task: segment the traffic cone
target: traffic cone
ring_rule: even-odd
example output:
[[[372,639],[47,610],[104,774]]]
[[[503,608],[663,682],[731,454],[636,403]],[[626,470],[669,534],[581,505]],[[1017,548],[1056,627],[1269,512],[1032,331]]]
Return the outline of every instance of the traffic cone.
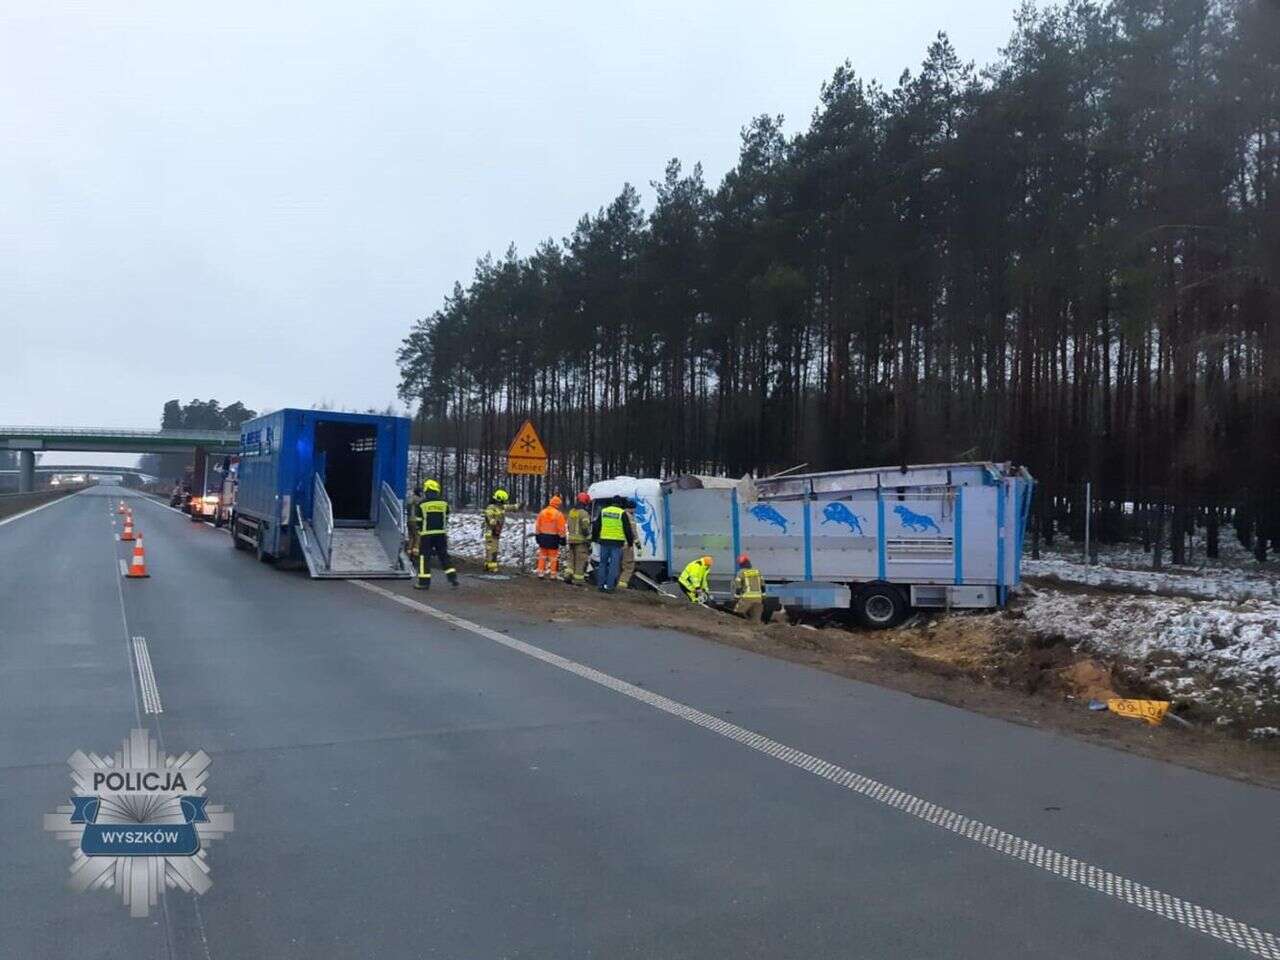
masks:
[[[120,536],[120,540],[125,542],[132,541],[136,539],[133,527],[132,514],[126,514],[124,525],[124,529]]]
[[[141,538],[137,538],[133,551],[131,563],[126,574],[126,578],[148,578],[149,574],[146,569],[143,546]]]
[[[128,508],[125,505],[125,503],[122,499],[119,504],[118,513],[122,514],[126,514],[128,512]]]

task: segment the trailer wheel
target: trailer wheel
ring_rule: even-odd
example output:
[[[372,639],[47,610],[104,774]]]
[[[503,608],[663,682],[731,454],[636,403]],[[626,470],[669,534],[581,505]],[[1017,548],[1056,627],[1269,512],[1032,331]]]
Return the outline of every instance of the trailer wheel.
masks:
[[[896,625],[904,619],[907,611],[907,605],[901,591],[894,585],[883,582],[874,582],[865,585],[855,593],[851,603],[854,615],[859,624],[870,629],[886,629]]]

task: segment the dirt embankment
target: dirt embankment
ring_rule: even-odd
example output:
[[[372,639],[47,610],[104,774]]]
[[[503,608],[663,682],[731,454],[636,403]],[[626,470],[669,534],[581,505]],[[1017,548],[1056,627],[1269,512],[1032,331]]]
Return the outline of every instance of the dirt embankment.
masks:
[[[507,581],[492,583],[492,589],[466,591],[464,603],[517,608],[530,616],[554,622],[602,625],[623,619],[630,625],[678,631],[1020,723],[1053,729],[1082,739],[1243,780],[1280,788],[1280,751],[1273,745],[1246,742],[1227,734],[1180,705],[1195,723],[1191,729],[1176,725],[1154,727],[1087,708],[1088,701],[1116,696],[1150,696],[1155,693],[1136,671],[1084,656],[1062,639],[1034,636],[1016,605],[1007,611],[944,615],[919,614],[892,631],[872,632],[835,625],[750,624],[729,614],[679,602],[636,590],[611,595],[518,575]]]

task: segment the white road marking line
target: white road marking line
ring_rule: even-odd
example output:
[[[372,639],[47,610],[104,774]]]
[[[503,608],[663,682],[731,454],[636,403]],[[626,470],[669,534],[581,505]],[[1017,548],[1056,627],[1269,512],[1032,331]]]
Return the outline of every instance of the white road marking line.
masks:
[[[123,558],[119,558],[118,561],[120,572],[122,577],[127,577],[127,566],[126,562]]]
[[[78,492],[61,497],[0,520],[0,526],[8,524],[59,503],[68,501],[76,496],[80,495],[85,491],[78,491]]]
[[[603,672],[366,581],[352,579],[353,584],[416,611],[454,625],[713,732],[980,845],[1110,897],[1225,942],[1264,960],[1280,960],[1280,938],[1273,934],[1010,833],[773,740],[765,736],[621,680]]]
[[[163,711],[146,640],[140,636],[133,636],[132,641],[145,713],[159,715]]]

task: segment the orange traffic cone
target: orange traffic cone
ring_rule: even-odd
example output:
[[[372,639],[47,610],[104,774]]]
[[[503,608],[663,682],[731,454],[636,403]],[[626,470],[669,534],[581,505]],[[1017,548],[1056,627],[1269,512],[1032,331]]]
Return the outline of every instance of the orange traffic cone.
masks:
[[[136,539],[133,527],[133,520],[131,514],[127,514],[124,523],[124,529],[120,536],[120,541],[133,541]]]
[[[118,510],[118,513],[123,514],[127,513],[129,509],[125,506],[125,502],[121,499]]]
[[[131,563],[125,575],[129,578],[148,578],[149,574],[146,569],[142,540],[138,538],[135,543],[133,551]]]

